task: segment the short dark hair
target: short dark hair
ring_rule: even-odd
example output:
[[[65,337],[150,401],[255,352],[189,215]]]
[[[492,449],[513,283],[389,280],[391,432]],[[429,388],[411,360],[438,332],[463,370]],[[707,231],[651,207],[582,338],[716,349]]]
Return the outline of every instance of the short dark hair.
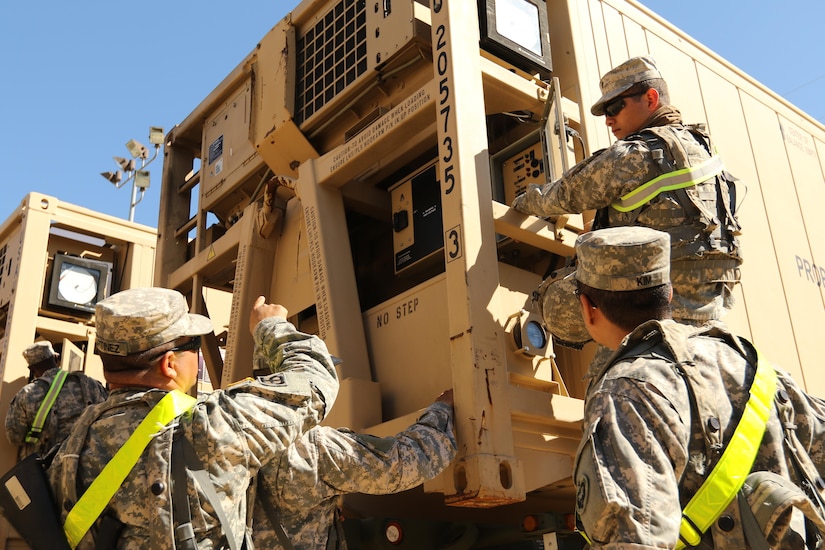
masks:
[[[179,341],[187,337],[182,338],[167,342],[158,346],[142,351],[124,356],[115,355],[101,352],[98,352],[103,364],[104,371],[141,371],[146,370],[155,366],[163,355],[177,346]]]
[[[667,84],[665,80],[660,78],[655,78],[642,81],[635,84],[622,95],[630,95],[646,93],[651,88],[656,89],[659,94],[659,100],[661,105],[669,105],[670,103],[669,93]]]
[[[668,283],[640,290],[622,291],[607,291],[593,288],[577,280],[578,291],[585,295],[592,304],[599,309],[608,320],[626,331],[630,332],[643,323],[652,320],[662,320],[671,318],[670,294],[672,285]]]

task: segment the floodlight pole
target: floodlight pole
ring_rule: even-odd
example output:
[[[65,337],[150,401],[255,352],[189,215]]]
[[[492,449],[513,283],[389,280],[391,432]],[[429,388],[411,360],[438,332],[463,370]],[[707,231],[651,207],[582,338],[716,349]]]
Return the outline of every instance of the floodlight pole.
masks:
[[[130,207],[128,221],[133,222],[134,220],[135,207],[140,201],[136,200],[137,196],[137,188],[135,178],[132,178],[132,187],[131,194]],[[141,200],[142,200],[143,193],[141,193]]]
[[[132,139],[126,145],[133,160],[128,163],[122,158],[114,157],[115,161],[119,163],[121,167],[126,173],[127,177],[123,179],[123,171],[101,173],[107,180],[114,184],[116,188],[120,188],[131,180],[132,186],[128,221],[133,222],[136,205],[142,201],[145,191],[148,186],[149,173],[144,169],[158,157],[160,146],[163,141],[163,129],[159,127],[150,127],[149,139],[155,150],[152,158],[147,160],[148,156],[148,148]],[[133,161],[138,158],[140,159],[140,167],[136,168]],[[138,188],[140,188],[140,196],[137,195]]]
[[[132,180],[132,185],[130,205],[129,216],[128,221],[133,222],[136,205],[142,201],[145,191],[145,187],[140,187],[140,197],[137,196],[138,184],[137,186],[138,181],[137,177],[138,173],[143,171],[146,166],[147,166],[157,158],[160,146],[159,144],[155,144],[155,152],[151,159],[148,160],[141,157],[141,163],[140,168],[134,170],[124,183],[130,179]]]

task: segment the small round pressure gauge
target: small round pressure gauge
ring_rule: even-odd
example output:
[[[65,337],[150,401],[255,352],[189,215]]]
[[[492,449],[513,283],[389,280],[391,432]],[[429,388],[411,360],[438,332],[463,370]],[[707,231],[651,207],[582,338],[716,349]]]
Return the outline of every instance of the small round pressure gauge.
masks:
[[[87,304],[95,299],[97,295],[99,273],[95,270],[75,265],[68,265],[61,271],[58,286],[58,291],[61,298],[77,304]]]

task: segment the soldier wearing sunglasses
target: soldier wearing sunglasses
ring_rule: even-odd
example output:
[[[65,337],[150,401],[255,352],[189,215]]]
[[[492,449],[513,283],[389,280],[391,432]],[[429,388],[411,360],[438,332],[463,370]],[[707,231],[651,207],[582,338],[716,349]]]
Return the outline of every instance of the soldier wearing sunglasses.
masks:
[[[292,443],[325,417],[338,392],[338,377],[325,343],[316,336],[300,332],[289,322],[287,309],[260,296],[251,307],[249,321],[257,367],[266,367],[271,374],[245,379],[195,399],[188,394],[197,383],[201,336],[214,332],[210,318],[190,313],[185,297],[177,291],[163,288],[132,288],[117,293],[96,304],[96,345],[110,390],[108,399],[83,413],[49,467],[50,482],[63,529],[72,549],[116,548],[189,549],[200,548],[251,548],[251,515],[253,479],[265,464],[278,461]]]
[[[600,81],[601,98],[590,108],[593,115],[603,116],[617,141],[578,164],[557,180],[543,185],[533,184],[513,201],[512,207],[521,212],[543,217],[597,210],[593,229],[618,226],[643,226],[667,232],[671,238],[671,277],[674,291],[673,318],[698,326],[709,320],[721,318],[733,305],[732,291],[740,276],[741,257],[737,238],[740,228],[735,215],[736,200],[732,177],[725,171],[721,158],[715,155],[708,136],[701,125],[685,125],[678,109],[670,105],[667,85],[652,57],[644,56],[630,59],[605,74]]]

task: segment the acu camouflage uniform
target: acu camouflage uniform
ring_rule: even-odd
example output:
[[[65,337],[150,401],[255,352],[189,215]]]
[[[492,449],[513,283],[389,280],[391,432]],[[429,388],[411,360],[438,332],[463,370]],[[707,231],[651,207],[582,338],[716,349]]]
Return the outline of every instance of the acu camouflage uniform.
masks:
[[[69,434],[74,423],[87,407],[104,401],[109,393],[99,381],[79,372],[69,372],[59,394],[48,415],[39,439],[36,443],[26,443],[25,440],[42,402],[60,368],[55,367],[48,370],[40,377],[23,387],[12,399],[5,421],[6,436],[12,445],[21,446],[20,459],[36,452],[43,456],[53,447],[63,442]]]
[[[665,105],[654,112],[640,131],[616,142],[576,165],[556,181],[542,185],[530,184],[526,192],[515,199],[511,207],[521,212],[538,216],[549,216],[598,210],[594,228],[637,225],[666,232],[671,235],[671,281],[674,289],[673,318],[696,325],[708,320],[721,318],[733,305],[732,288],[739,279],[740,252],[736,236],[740,229],[732,213],[731,192],[724,177],[715,177],[683,190],[665,191],[631,212],[620,212],[611,205],[626,194],[665,173],[703,163],[711,157],[709,140],[701,128],[684,126],[678,109]],[[640,81],[639,74],[647,78],[659,74],[651,58],[632,59],[605,75],[601,83],[602,91],[608,92],[593,108],[593,114],[604,114],[600,108],[613,91],[615,96]]]
[[[727,445],[748,398],[755,371],[755,359],[718,321],[701,330],[671,321],[652,321],[638,327],[607,362],[587,373],[591,381],[586,394],[583,437],[578,451],[574,476],[577,487],[577,510],[585,532],[593,542],[592,548],[672,548],[678,539],[681,511],[704,481],[721,454],[722,448],[709,448],[704,437],[712,418],[717,419],[722,441]],[[752,472],[771,472],[799,487],[802,483],[783,440],[790,429],[811,480],[825,477],[825,401],[806,395],[787,373],[777,370],[779,381],[776,400]],[[735,500],[707,532],[699,548],[747,549],[739,509]],[[773,548],[802,549],[805,546],[797,531],[788,529],[788,516],[779,514],[760,524]],[[748,502],[755,513],[767,508],[762,495],[755,489]],[[701,391],[691,393],[686,382],[689,370],[698,375]],[[691,400],[696,398],[705,411],[697,416]],[[690,358],[680,364],[674,357]],[[795,487],[782,487],[790,493]]]
[[[243,381],[200,398],[192,409],[164,428],[148,446],[104,511],[124,523],[117,545],[117,549],[175,549],[175,517],[171,495],[172,480],[170,463],[173,435],[187,438],[207,470],[228,518],[235,541],[242,541],[251,523],[251,507],[247,500],[251,480],[266,462],[278,459],[290,443],[321,420],[334,402],[338,387],[336,372],[325,345],[318,337],[298,332],[292,324],[279,317],[270,317],[259,322],[254,333],[256,353],[270,362],[271,375]],[[148,413],[167,392],[163,390],[133,387],[114,390],[106,401],[86,411],[57,455],[49,470],[50,483],[63,521],[74,504]],[[191,516],[198,549],[228,548],[221,524],[206,495],[187,469],[187,490]],[[147,349],[180,336],[182,332],[173,326],[146,337],[140,344],[106,342],[103,346],[112,350],[119,346]],[[169,326],[171,314],[161,309],[146,318]],[[94,549],[93,527],[78,546],[81,550]],[[111,331],[127,334],[134,328],[120,321]],[[99,338],[105,329],[98,327]],[[190,314],[191,318],[209,319]]]
[[[257,500],[267,499],[277,508],[281,523],[295,550],[347,549],[338,512],[341,495],[351,493],[388,494],[410,489],[437,475],[447,467],[456,454],[452,406],[435,401],[422,415],[415,424],[394,437],[381,438],[318,425],[294,443],[280,459],[267,465],[258,478]],[[253,538],[256,548],[283,549],[262,505],[257,501],[254,513]]]
[[[673,548],[679,538],[681,512],[714,469],[740,420],[756,373],[756,350],[728,332],[723,323],[714,321],[699,329],[670,320],[650,320],[633,330],[606,361],[590,364],[582,433],[574,470],[579,519],[594,548]],[[748,506],[756,516],[758,527],[772,546],[787,549],[804,547],[797,528],[788,529],[791,518],[798,519],[800,510],[808,510],[823,528],[822,509],[812,503],[822,502],[825,471],[825,401],[807,396],[786,373],[779,371],[776,396],[746,487]],[[580,235],[575,244],[579,261],[575,279],[593,288],[616,293],[660,286],[668,281],[670,238],[664,233],[635,226],[596,231]],[[705,534],[699,547],[729,550],[747,548],[739,505],[736,498]],[[808,484],[810,491],[806,496],[799,488]]]

